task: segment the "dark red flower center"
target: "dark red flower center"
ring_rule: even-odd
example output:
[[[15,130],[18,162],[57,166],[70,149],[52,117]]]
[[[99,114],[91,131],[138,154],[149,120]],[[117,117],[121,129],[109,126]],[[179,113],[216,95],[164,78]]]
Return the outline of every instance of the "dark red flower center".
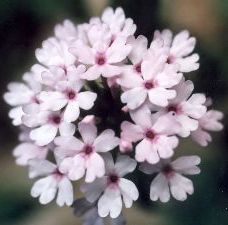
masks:
[[[167,111],[169,112],[174,111],[172,112],[177,112],[177,106],[173,105],[169,105],[171,106],[168,106]]]
[[[134,68],[137,73],[141,73],[141,63],[138,64],[134,66],[136,67]]]
[[[56,169],[53,174],[56,180],[61,180],[63,178],[64,174],[59,171],[59,169]]]
[[[171,54],[167,59],[167,63],[170,64],[172,64],[174,62],[174,58]]]
[[[75,91],[71,90],[67,92],[67,96],[69,100],[73,100],[76,96],[76,95]]]
[[[53,124],[59,125],[61,121],[61,116],[59,115],[55,115],[51,116],[51,119],[50,119],[52,123],[55,123]]]
[[[174,171],[172,167],[170,166],[172,165],[167,165],[163,167],[162,171],[165,176],[168,177],[172,176]]]
[[[96,60],[96,64],[100,65],[101,66],[105,64],[106,62],[105,56],[102,54],[101,54],[97,56]]]
[[[152,130],[148,130],[146,133],[146,137],[150,139],[154,139],[155,138],[155,134]]]
[[[111,174],[109,177],[110,184],[111,183],[117,183],[119,179],[119,177],[115,174]]]
[[[145,81],[144,87],[149,90],[150,88],[151,90],[154,86],[153,82],[147,81],[146,83]]]
[[[90,155],[93,151],[93,147],[89,145],[86,145],[84,148],[84,152],[86,155]]]

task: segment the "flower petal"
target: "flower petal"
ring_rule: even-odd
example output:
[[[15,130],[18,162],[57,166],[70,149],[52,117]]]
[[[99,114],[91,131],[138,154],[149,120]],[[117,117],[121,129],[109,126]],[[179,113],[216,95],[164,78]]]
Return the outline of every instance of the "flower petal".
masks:
[[[74,198],[73,197],[73,186],[71,182],[65,177],[64,176],[60,182],[59,182],[58,186],[58,190],[57,201],[56,199],[57,204],[61,207],[65,204],[68,206],[71,206],[73,203]]]
[[[66,122],[62,122],[59,127],[59,131],[61,136],[67,136],[65,137],[69,136],[73,136],[75,132],[75,130],[76,128],[74,124]]]
[[[47,125],[44,125],[31,131],[30,133],[30,137],[37,145],[42,146],[46,145],[52,142],[54,139],[57,133],[58,129],[58,127],[49,124],[45,124]]]
[[[86,162],[86,167],[87,171],[86,172],[86,176],[85,180],[87,183],[91,183],[92,182],[98,177],[98,178],[103,176],[105,173],[105,166],[103,158],[98,154],[96,153],[92,153],[89,157],[87,161]]]
[[[117,158],[115,165],[115,170],[119,176],[120,177],[122,177],[129,173],[133,172],[135,169],[137,165],[136,161],[128,156],[124,155],[119,155]]]
[[[115,137],[115,134],[113,130],[109,129],[108,129],[104,131],[95,139],[94,143],[95,149],[98,152],[105,152],[109,151],[113,149],[117,146],[119,145],[119,138]]]
[[[156,201],[159,200],[164,203],[169,201],[170,199],[170,193],[168,183],[168,181],[164,175],[160,173],[160,174],[157,175],[152,182],[150,188],[150,198],[152,201]]]
[[[194,190],[193,184],[191,180],[181,175],[176,173],[170,180],[170,189],[172,196],[176,199],[180,201],[183,201],[187,199],[187,194],[193,194]]]
[[[159,161],[159,157],[157,152],[154,148],[151,142],[145,139],[143,139],[138,145],[137,143],[136,149],[136,153],[135,158],[138,162],[142,162],[147,161],[148,163],[155,164]]]
[[[87,92],[82,92],[78,94],[77,99],[80,109],[81,108],[85,110],[88,110],[92,108],[97,97],[97,94],[89,91],[85,91]]]
[[[78,128],[79,131],[82,137],[83,141],[87,144],[93,144],[93,143],[97,136],[97,129],[95,125],[91,123],[87,123],[82,121],[82,122],[79,123]]]
[[[124,178],[120,178],[119,185],[121,193],[123,197],[123,200],[125,204],[126,208],[130,208],[132,205],[134,203],[132,202],[137,200],[139,196],[139,193],[137,188],[133,182]]]
[[[106,189],[104,193],[101,197],[98,202],[98,212],[99,216],[104,217],[108,216],[110,214],[111,219],[112,218],[116,218],[120,215],[122,208],[122,201],[121,196],[119,190]]]
[[[125,92],[121,95],[121,99],[122,103],[126,103],[129,108],[133,110],[137,108],[145,102],[147,95],[147,91],[145,91],[143,87],[137,87],[135,88],[134,88]]]
[[[70,123],[71,122],[76,121],[78,118],[80,113],[79,106],[78,102],[76,101],[71,101],[73,102],[69,102],[64,112],[64,119],[65,121]]]
[[[178,173],[193,175],[201,173],[199,167],[196,167],[200,164],[201,160],[199,156],[182,156],[184,157],[180,157],[171,163],[173,169],[175,169],[175,171],[180,172]]]

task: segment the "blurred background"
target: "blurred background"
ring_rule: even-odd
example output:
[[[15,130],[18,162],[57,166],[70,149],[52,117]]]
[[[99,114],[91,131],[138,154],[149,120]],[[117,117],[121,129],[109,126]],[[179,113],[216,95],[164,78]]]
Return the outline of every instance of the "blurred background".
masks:
[[[227,127],[228,121],[226,115],[228,111],[228,42],[228,0],[124,0],[31,0],[0,0],[0,65],[1,70],[0,81],[0,96],[5,92],[7,83],[14,80],[19,80],[24,72],[26,72],[35,61],[34,50],[41,45],[42,40],[53,34],[53,28],[55,24],[60,22],[67,18],[77,23],[87,21],[91,16],[99,15],[106,6],[110,5],[114,7],[123,6],[127,16],[133,18],[138,27],[137,34],[142,34],[151,39],[154,29],[169,28],[176,32],[187,28],[193,36],[198,37],[196,52],[199,52],[201,66],[199,71],[188,75],[195,83],[196,91],[204,92],[213,98],[215,107],[225,113],[224,123],[225,127],[224,131],[218,134],[214,134],[214,140],[208,148],[203,149],[194,144],[189,140],[185,140],[180,147],[181,154],[198,154],[202,157],[201,174],[193,178],[195,189],[195,194],[189,197],[187,201],[183,203],[173,200],[166,204],[156,203],[151,203],[148,198],[150,180],[142,175],[138,178],[137,182],[140,187],[141,193],[140,202],[133,208],[124,212],[129,225],[228,225],[228,131]],[[17,130],[12,126],[7,114],[9,109],[0,97],[0,103],[0,225],[74,225],[81,224],[78,219],[73,216],[71,208],[58,208],[54,203],[47,206],[41,206],[36,199],[32,199],[29,194],[32,183],[27,176],[26,168],[17,167],[11,154],[12,150],[17,144]]]

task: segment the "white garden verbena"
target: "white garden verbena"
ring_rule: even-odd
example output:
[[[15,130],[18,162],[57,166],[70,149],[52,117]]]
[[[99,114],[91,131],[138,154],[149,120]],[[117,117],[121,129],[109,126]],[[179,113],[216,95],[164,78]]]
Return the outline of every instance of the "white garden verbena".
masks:
[[[108,7],[100,18],[92,18],[89,23],[74,25],[71,21],[67,20],[55,27],[54,35],[43,42],[41,48],[36,50],[37,64],[33,65],[30,71],[23,75],[23,82],[14,82],[9,84],[3,99],[13,108],[8,112],[14,126],[21,126],[20,143],[13,151],[17,165],[28,166],[30,178],[44,177],[34,183],[31,192],[32,197],[39,197],[40,204],[46,204],[50,202],[56,197],[56,201],[59,206],[71,206],[75,200],[73,184],[80,180],[84,180],[81,189],[90,205],[85,212],[85,219],[89,220],[93,216],[117,218],[121,221],[123,204],[128,209],[138,198],[140,192],[131,180],[124,177],[129,173],[134,172],[139,163],[140,171],[149,174],[158,173],[151,183],[149,196],[152,201],[158,200],[165,202],[170,201],[170,193],[176,199],[181,201],[186,200],[188,194],[193,194],[194,190],[192,181],[182,175],[194,175],[200,173],[199,164],[201,159],[197,156],[185,156],[172,160],[181,137],[189,137],[202,146],[206,146],[212,139],[209,131],[220,131],[223,127],[220,121],[224,115],[220,112],[210,108],[204,93],[194,93],[194,84],[185,73],[197,70],[199,66],[199,55],[193,52],[197,40],[189,35],[189,31],[182,31],[174,37],[171,30],[155,31],[153,40],[150,44],[145,36],[134,37],[136,26],[132,19],[126,17],[122,8],[113,9]],[[104,224],[100,218],[96,218],[98,224]],[[82,207],[77,205],[77,199],[73,207]]]

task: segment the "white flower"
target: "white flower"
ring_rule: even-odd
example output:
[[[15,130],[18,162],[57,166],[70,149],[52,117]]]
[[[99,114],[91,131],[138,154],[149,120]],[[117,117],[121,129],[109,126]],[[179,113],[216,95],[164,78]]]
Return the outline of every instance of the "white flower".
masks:
[[[136,124],[131,123],[125,120],[121,125],[121,130],[122,130],[121,134],[122,138],[132,142],[136,142],[140,141],[136,146],[136,152],[135,157],[138,162],[146,161],[149,163],[154,164],[158,162],[162,158],[169,158],[174,154],[174,150],[177,146],[179,142],[177,137],[175,135],[180,131],[180,125],[173,119],[171,114],[163,115],[165,116],[160,116],[157,114],[152,115],[151,112],[144,108],[142,108],[130,114],[132,118]]]
[[[56,25],[54,30],[55,32],[55,36],[61,40],[64,40],[68,42],[74,41],[73,40],[78,38],[78,34],[76,26],[69,20],[64,20],[62,24],[58,24]]]
[[[167,29],[161,32],[157,31],[155,31],[155,38],[161,38],[164,40],[164,44],[170,48],[168,57],[167,62],[169,64],[177,63],[180,66],[179,70],[182,72],[190,72],[198,69],[199,65],[198,61],[199,59],[199,55],[197,54],[191,54],[195,48],[196,40],[194,37],[190,37],[189,31],[185,30],[179,33],[172,39],[173,35],[171,31]]]
[[[112,42],[111,36],[108,33],[108,28],[103,24],[98,24],[91,26],[87,34],[89,43],[86,43],[81,40],[75,42],[70,49],[70,52],[75,55],[80,63],[87,65],[88,69],[81,77],[81,78],[89,80],[94,80],[98,79],[101,75],[107,78],[119,75],[122,71],[120,64],[123,60],[125,60],[127,56],[131,50],[131,46],[126,43],[126,38],[118,37]]]
[[[166,65],[167,58],[166,54],[161,54],[163,51],[163,43],[157,40],[153,42],[155,42],[148,51],[145,60],[142,61],[141,66],[141,75],[137,74],[125,73],[123,78],[120,79],[120,83],[123,87],[128,89],[121,95],[121,101],[127,104],[127,107],[133,110],[139,107],[148,99],[150,103],[163,107],[168,106],[168,100],[173,99],[176,95],[176,90],[169,89],[176,85],[179,83],[183,75],[177,72],[177,67],[174,65]]]
[[[12,120],[13,118],[13,125],[18,126],[22,124],[22,120],[21,120],[24,113],[22,109],[23,106],[31,104],[39,104],[39,100],[37,96],[42,89],[42,87],[40,83],[36,81],[35,77],[37,74],[32,71],[31,72],[25,73],[23,76],[24,83],[18,82],[14,82],[9,84],[8,87],[8,92],[3,95],[4,99],[9,105],[15,107],[9,111],[9,116]]]
[[[191,195],[194,191],[194,189],[192,181],[184,176],[182,175],[195,175],[200,173],[199,165],[201,160],[198,156],[186,156],[184,157],[180,157],[173,162],[165,161],[161,161],[159,164],[155,165],[146,164],[142,165],[140,169],[147,174],[151,174],[158,173],[158,174],[154,179],[151,184],[150,189],[150,197],[153,202],[159,200],[162,202],[168,202],[170,199],[170,193],[176,200],[183,201],[187,199],[187,194]]]
[[[64,115],[64,120],[67,122],[72,122],[78,119],[80,112],[80,108],[87,110],[91,109],[93,106],[97,96],[97,94],[89,91],[80,92],[80,90],[83,86],[84,84],[85,83],[79,80],[78,81],[70,82],[65,82],[63,81],[58,83],[56,90],[57,91],[44,91],[40,93],[39,97],[42,101],[42,105],[43,109],[57,111],[63,109],[65,106]]]
[[[23,121],[26,126],[33,128],[30,132],[30,137],[35,143],[36,144],[40,146],[44,146],[47,145],[52,142],[58,133],[58,130],[61,136],[72,136],[75,132],[75,125],[71,123],[67,122],[63,119],[63,115],[59,112],[42,111],[38,111],[35,107],[31,107],[25,112],[29,114],[27,114],[23,116]]]
[[[136,161],[127,156],[118,156],[115,165],[114,163],[111,154],[105,155],[106,167],[106,172],[105,176],[101,178],[96,180],[90,184],[84,184],[82,187],[82,191],[85,192],[86,197],[89,202],[95,202],[98,198],[98,213],[101,217],[105,217],[110,214],[110,218],[116,218],[120,215],[122,208],[122,200],[127,208],[130,208],[132,206],[133,202],[137,200],[139,195],[138,191],[134,183],[127,179],[122,177],[131,172],[136,168]]]
[[[39,62],[44,65],[48,67],[49,66],[58,66],[64,69],[65,71],[66,69],[74,64],[76,60],[74,56],[68,51],[69,47],[69,45],[66,41],[60,40],[56,39],[58,38],[51,37],[43,42],[42,44],[42,48],[36,49],[36,57]]]
[[[121,37],[121,36],[126,38],[134,34],[136,30],[136,26],[131,18],[126,18],[125,14],[122,8],[120,7],[116,8],[115,12],[111,7],[109,7],[105,9],[102,15],[101,20],[106,24],[107,24],[110,29],[111,36],[113,42],[116,38]]]
[[[34,159],[45,159],[47,155],[48,151],[48,148],[46,147],[41,147],[36,145],[32,143],[26,142],[20,144],[13,150],[13,154],[16,159],[16,163],[19,165],[24,166],[28,165],[29,160]]]
[[[95,125],[83,121],[79,123],[78,129],[82,137],[82,141],[74,137],[58,137],[54,140],[57,147],[55,150],[56,154],[63,159],[60,165],[60,171],[67,173],[71,180],[78,180],[86,174],[85,181],[88,182],[93,182],[96,177],[102,177],[105,172],[105,167],[103,158],[101,157],[99,153],[106,152],[111,150],[118,146],[119,142],[119,138],[115,137],[113,130],[109,129],[105,130],[97,137],[97,129]]]
[[[200,94],[198,93],[192,94],[194,87],[193,83],[189,80],[186,81],[183,79],[180,84],[179,84],[173,88],[176,90],[177,94],[176,98],[170,100],[168,106],[164,109],[162,109],[162,111],[167,112],[172,112],[176,115],[172,118],[177,120],[181,125],[181,129],[179,133],[180,137],[187,137],[189,136],[191,131],[195,131],[198,127],[199,123],[198,120],[206,113],[207,107],[203,104],[206,102],[206,98],[204,94]]]
[[[71,206],[73,202],[73,187],[67,176],[59,171],[58,166],[46,160],[34,159],[35,160],[30,160],[29,163],[30,168],[29,173],[30,178],[36,178],[34,177],[44,176],[44,178],[42,178],[36,181],[33,186],[31,190],[31,193],[32,197],[37,198],[39,197],[39,202],[42,204],[47,204],[51,202],[55,197],[57,194],[57,198],[56,200],[57,204],[61,207],[65,205],[66,204],[67,206]]]
[[[209,132],[207,131],[221,131],[223,128],[223,126],[221,122],[220,121],[223,117],[223,113],[219,111],[215,110],[208,110],[199,120],[199,126],[197,130],[192,132],[191,135],[192,139],[202,146],[207,146],[209,141],[210,143],[212,140],[212,138]]]
[[[123,87],[125,87],[127,88],[132,86],[129,86],[129,83],[133,75],[134,76],[142,76],[141,65],[144,58],[147,54],[147,48],[148,42],[147,38],[141,35],[136,38],[133,36],[132,36],[129,38],[127,43],[131,45],[132,47],[132,49],[128,57],[132,65],[124,65],[122,74],[117,78],[117,83]]]

